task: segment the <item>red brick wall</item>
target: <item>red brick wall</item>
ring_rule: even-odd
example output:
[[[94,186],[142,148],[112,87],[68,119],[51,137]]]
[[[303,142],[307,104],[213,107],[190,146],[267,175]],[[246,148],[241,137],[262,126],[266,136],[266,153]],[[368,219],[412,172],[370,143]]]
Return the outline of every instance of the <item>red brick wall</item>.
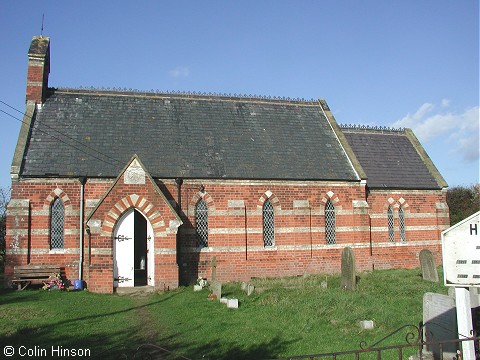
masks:
[[[420,251],[425,248],[429,249],[434,254],[437,264],[441,264],[441,232],[449,227],[449,215],[446,200],[446,193],[441,191],[420,190],[414,191],[394,191],[383,190],[381,191],[371,191],[369,197],[373,250],[373,255],[376,259],[375,268],[382,269],[403,267],[412,268],[419,266],[418,256]],[[393,208],[394,220],[395,241],[391,242],[388,235],[387,211],[389,206]],[[405,243],[400,240],[399,209],[401,205],[404,211],[405,227]]]
[[[43,102],[44,93],[48,87],[48,65],[45,58],[29,58],[27,74],[26,100],[34,101],[39,104]]]
[[[388,233],[385,206],[392,195],[388,193],[370,193],[367,200],[363,186],[348,184],[305,183],[300,185],[294,184],[250,182],[234,182],[227,184],[197,181],[184,183],[182,190],[184,221],[182,229],[181,267],[183,280],[191,281],[198,277],[210,277],[212,256],[217,258],[217,275],[220,280],[246,280],[252,277],[298,275],[305,273],[331,273],[340,271],[341,252],[345,246],[353,247],[356,256],[357,268],[361,271],[375,268],[418,267],[418,254],[421,249],[428,248],[436,255],[437,261],[441,263],[440,232],[448,226],[448,214],[437,209],[438,204],[446,204],[445,195],[441,191],[405,192],[392,196],[397,202],[401,201],[405,211],[407,241],[403,243],[387,241]],[[199,190],[204,188],[204,198],[209,206],[209,247],[205,249],[195,249],[194,225],[195,221],[194,206],[203,193]],[[271,191],[275,212],[275,249],[263,249],[262,216],[262,205],[267,191]],[[336,245],[326,245],[324,207],[330,197],[336,208]],[[243,200],[244,207],[228,207],[229,200]],[[369,226],[370,220],[376,231],[372,233],[371,246]],[[299,201],[308,201],[308,207],[298,207]],[[232,246],[238,251],[232,253]],[[398,229],[398,213],[396,219]]]
[[[211,261],[214,255],[217,260],[217,277],[221,280],[247,280],[253,277],[298,275],[306,273],[339,273],[342,249],[347,245],[354,249],[358,271],[402,267],[418,267],[418,253],[425,248],[432,250],[439,264],[441,260],[440,232],[446,228],[449,221],[444,192],[438,191],[370,191],[367,198],[365,186],[355,183],[240,181],[200,181],[185,180],[181,188],[183,226],[179,228],[178,267],[176,261],[176,229],[170,225],[175,219],[170,203],[174,205],[177,197],[177,186],[173,180],[150,182],[148,176],[145,184],[125,184],[123,180],[88,180],[85,186],[85,216],[90,216],[90,238],[85,234],[84,278],[90,290],[98,292],[113,292],[113,259],[112,246],[113,230],[121,215],[130,207],[135,207],[145,215],[155,228],[155,247],[165,249],[164,253],[155,255],[155,279],[157,289],[177,287],[179,282],[188,283],[199,277],[211,277]],[[79,246],[80,182],[76,180],[23,180],[12,183],[12,197],[7,220],[7,252],[6,281],[10,280],[14,264],[58,264],[66,266],[67,277],[71,280],[78,278]],[[49,246],[49,207],[55,196],[61,197],[65,205],[65,253],[53,253]],[[209,247],[201,249],[196,246],[195,223],[195,204],[202,196],[209,208]],[[275,211],[275,247],[265,250],[263,241],[262,204],[269,195]],[[336,245],[326,245],[324,207],[328,198],[334,203],[336,214]],[[392,243],[388,238],[387,215],[388,204],[395,209],[396,242]],[[400,242],[398,231],[398,208],[401,204],[405,211],[406,242]]]
[[[23,264],[52,264],[65,266],[68,279],[78,279],[79,245],[79,198],[80,184],[77,180],[48,181],[34,180],[36,181],[18,182],[12,183],[12,191],[11,200],[7,209],[7,230],[6,249],[7,253],[6,266],[6,280],[10,279],[13,272],[13,266]],[[65,251],[50,251],[50,206],[55,197],[62,199],[65,209],[65,232],[64,239]]]
[[[305,273],[338,272],[340,268],[340,258],[343,247],[353,242],[366,244],[369,238],[367,229],[353,232],[353,227],[366,227],[369,221],[365,215],[354,213],[352,200],[365,200],[364,186],[347,184],[305,183],[301,184],[273,182],[230,182],[226,184],[219,182],[198,182],[185,181],[182,188],[184,223],[181,229],[182,246],[180,250],[181,258],[182,280],[191,281],[198,277],[210,277],[211,268],[210,264],[213,256],[217,258],[217,275],[220,280],[245,280],[252,277],[296,275]],[[195,247],[195,205],[202,194],[209,207],[209,247],[201,250]],[[265,249],[263,243],[263,227],[262,208],[263,202],[267,197],[265,193],[269,194],[275,211],[275,248]],[[336,208],[337,241],[336,245],[327,245],[325,239],[324,205],[330,197]],[[370,265],[361,260],[361,265],[365,270]],[[175,188],[169,187],[170,193],[174,193]],[[203,184],[204,194],[199,190]]]

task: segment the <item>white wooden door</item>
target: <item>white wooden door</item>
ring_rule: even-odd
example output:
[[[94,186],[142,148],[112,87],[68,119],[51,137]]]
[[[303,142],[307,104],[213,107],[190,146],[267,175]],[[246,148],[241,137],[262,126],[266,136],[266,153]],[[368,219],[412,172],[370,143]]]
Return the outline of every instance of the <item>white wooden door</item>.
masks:
[[[154,237],[153,228],[151,224],[147,218],[147,267],[148,271],[147,276],[147,284],[150,286],[154,286]]]
[[[134,209],[130,209],[122,216],[117,225],[114,234],[114,287],[134,287],[134,230]]]

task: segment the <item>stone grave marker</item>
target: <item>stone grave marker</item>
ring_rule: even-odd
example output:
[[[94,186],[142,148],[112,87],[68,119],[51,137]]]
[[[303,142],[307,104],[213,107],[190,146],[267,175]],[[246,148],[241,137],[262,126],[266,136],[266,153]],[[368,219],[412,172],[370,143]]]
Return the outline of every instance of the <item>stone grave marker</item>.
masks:
[[[325,289],[328,288],[328,280],[327,276],[325,276],[325,280],[321,282],[321,285],[320,283],[321,288]]]
[[[355,258],[353,250],[349,246],[343,249],[341,261],[341,288],[345,290],[354,291],[356,287],[356,275]]]
[[[227,302],[227,308],[237,309],[239,305],[238,303],[238,299],[234,298],[235,299],[228,299]]]
[[[246,292],[247,296],[249,296],[254,292],[255,288],[256,287],[252,284],[248,284],[246,288]]]
[[[432,252],[426,249],[420,251],[419,256],[423,279],[429,281],[435,282],[439,282],[439,278],[435,264],[435,260]]]
[[[214,296],[219,300],[221,299],[222,289],[222,284],[218,281],[212,281],[210,287],[210,288],[212,291]]]
[[[439,342],[449,340],[454,340],[458,338],[457,333],[457,324],[455,303],[455,299],[449,296],[435,293],[425,293],[423,299],[423,313],[424,333],[424,339],[428,342]],[[443,344],[444,358],[452,359],[456,352],[456,344]],[[432,352],[435,359],[439,358],[439,345],[428,345],[425,350]]]
[[[216,271],[217,264],[216,257],[217,256],[213,256],[211,264],[212,270],[211,281],[214,282],[217,280]]]
[[[372,320],[364,320],[360,321],[360,326],[361,330],[373,330],[374,328],[374,324]]]

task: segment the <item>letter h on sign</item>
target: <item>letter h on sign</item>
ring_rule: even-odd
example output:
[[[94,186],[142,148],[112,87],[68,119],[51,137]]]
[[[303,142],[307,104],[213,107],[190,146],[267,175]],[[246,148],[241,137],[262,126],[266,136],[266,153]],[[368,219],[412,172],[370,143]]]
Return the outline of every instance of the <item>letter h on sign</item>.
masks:
[[[477,235],[477,224],[470,224],[470,235]]]

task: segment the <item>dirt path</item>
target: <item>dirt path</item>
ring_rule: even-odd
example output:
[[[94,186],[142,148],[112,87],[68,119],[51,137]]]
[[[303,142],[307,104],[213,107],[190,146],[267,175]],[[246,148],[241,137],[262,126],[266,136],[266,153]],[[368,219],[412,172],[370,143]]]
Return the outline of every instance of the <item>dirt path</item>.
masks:
[[[139,343],[138,345],[140,348],[139,352],[143,354],[148,354],[147,357],[153,360],[157,359],[168,360],[192,360],[190,359],[174,353],[165,348],[166,345],[162,343],[162,335],[157,323],[152,320],[154,315],[150,307],[156,302],[151,297],[142,295],[136,295],[131,297],[133,297],[135,302],[135,306],[134,310],[136,314],[135,318],[139,319],[138,330],[137,336]],[[138,352],[136,358],[138,358],[140,354]]]
[[[153,315],[149,309],[151,304],[155,303],[146,296],[133,296],[135,303],[135,309],[136,317],[139,321],[138,327],[139,331],[137,335],[140,339],[147,343],[157,344],[161,338],[160,333],[158,330],[158,326],[152,319]]]

